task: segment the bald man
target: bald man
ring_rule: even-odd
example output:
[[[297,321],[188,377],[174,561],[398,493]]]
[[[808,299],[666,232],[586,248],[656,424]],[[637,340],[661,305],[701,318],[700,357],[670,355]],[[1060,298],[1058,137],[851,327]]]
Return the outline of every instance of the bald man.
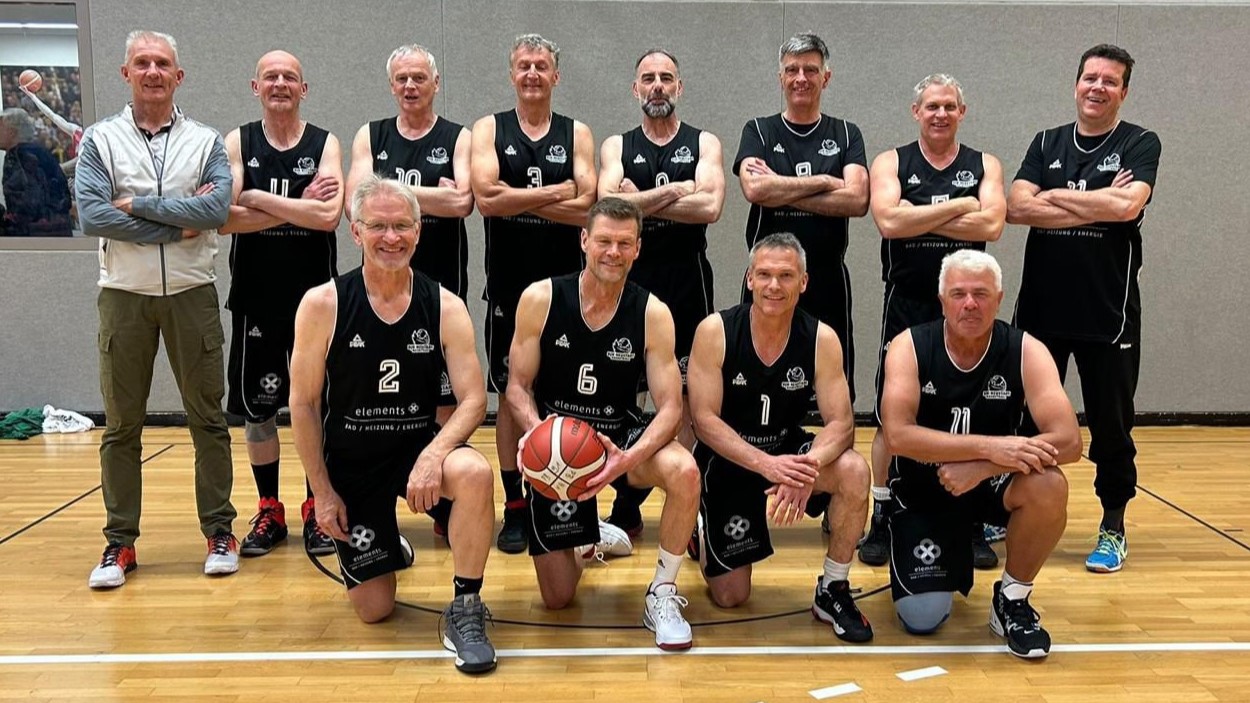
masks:
[[[261,103],[262,118],[233,130],[225,140],[234,182],[231,210],[221,234],[232,234],[230,261],[232,277],[227,306],[233,313],[232,338],[228,370],[229,388],[227,410],[244,417],[248,453],[259,496],[259,507],[250,532],[240,545],[243,557],[264,555],[287,538],[285,511],[278,494],[280,450],[275,419],[278,409],[288,404],[289,364],[294,338],[294,314],[305,292],[337,275],[335,230],[343,208],[341,149],[336,136],[301,119],[300,104],[309,91],[298,58],[284,51],[271,51],[260,58],[250,87]],[[305,550],[312,554],[333,554],[333,542],[317,525],[311,490],[307,489],[302,511]]]

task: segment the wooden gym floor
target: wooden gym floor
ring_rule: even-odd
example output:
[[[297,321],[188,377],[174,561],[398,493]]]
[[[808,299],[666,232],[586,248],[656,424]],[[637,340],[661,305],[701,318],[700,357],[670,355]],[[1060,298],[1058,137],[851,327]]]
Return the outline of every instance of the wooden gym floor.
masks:
[[[476,679],[457,673],[440,645],[438,613],[450,597],[451,553],[432,536],[429,520],[400,509],[401,527],[417,548],[417,565],[399,575],[400,609],[385,623],[368,627],[357,621],[338,582],[334,557],[310,563],[297,534],[267,557],[245,560],[238,575],[214,580],[200,574],[205,547],[195,521],[189,436],[183,429],[151,429],[145,433],[145,507],[138,569],[121,590],[93,593],[85,582],[103,547],[97,447],[100,432],[0,443],[0,606],[0,700],[169,701],[650,701],[799,702],[837,697],[839,701],[1250,701],[1250,536],[1250,493],[1244,473],[1250,461],[1250,429],[1148,428],[1137,430],[1141,491],[1129,510],[1130,559],[1119,575],[1086,574],[1082,561],[1092,545],[1099,511],[1092,489],[1092,465],[1084,461],[1068,468],[1072,491],[1068,531],[1038,580],[1034,600],[1056,644],[1048,661],[1030,662],[1013,658],[986,628],[990,587],[998,572],[982,572],[968,601],[957,599],[953,616],[936,637],[910,637],[895,623],[886,569],[854,565],[851,581],[864,589],[859,605],[874,624],[877,638],[868,646],[845,647],[807,612],[825,547],[815,521],[774,532],[779,553],[756,569],[756,588],[748,607],[728,612],[711,606],[694,566],[688,562],[680,578],[697,644],[689,654],[662,655],[640,623],[643,590],[653,571],[659,500],[646,504],[647,529],[634,555],[588,569],[574,607],[558,614],[543,611],[529,558],[491,552],[483,595],[496,620],[489,632],[501,655],[498,671]],[[283,493],[290,523],[298,530],[302,477],[288,430],[283,429]],[[237,534],[245,534],[255,503],[241,433],[235,432]],[[482,429],[473,444],[493,458],[493,434]],[[859,430],[859,448],[867,450],[871,430]]]

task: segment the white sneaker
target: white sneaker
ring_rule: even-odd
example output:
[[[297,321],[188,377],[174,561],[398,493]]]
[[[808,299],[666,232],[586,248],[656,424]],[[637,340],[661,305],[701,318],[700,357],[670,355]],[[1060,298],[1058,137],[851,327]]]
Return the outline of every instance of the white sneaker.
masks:
[[[118,544],[110,544],[105,549],[100,563],[91,572],[89,578],[89,587],[93,589],[117,588],[126,582],[126,574],[138,567],[134,546],[128,547]]]
[[[599,520],[600,540],[594,547],[606,557],[620,557],[632,554],[632,542],[626,532],[620,528],[605,521]]]
[[[692,644],[692,632],[690,624],[684,619],[680,609],[689,604],[685,598],[678,595],[676,585],[671,583],[657,585],[646,594],[646,601],[643,620],[644,625],[656,634],[656,643],[659,648],[668,651],[689,649]]]
[[[226,575],[236,573],[239,568],[239,545],[237,539],[230,532],[220,532],[208,538],[208,551],[204,566],[204,574],[209,575]]]
[[[401,533],[399,536],[400,545],[404,560],[404,564],[405,568],[411,567],[415,560],[415,552],[410,542]]]

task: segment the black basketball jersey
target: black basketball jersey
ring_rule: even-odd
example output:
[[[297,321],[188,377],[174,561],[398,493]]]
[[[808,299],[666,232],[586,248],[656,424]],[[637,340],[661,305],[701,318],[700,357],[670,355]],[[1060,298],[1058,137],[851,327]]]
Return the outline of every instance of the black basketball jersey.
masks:
[[[380,177],[394,179],[414,187],[438,187],[440,178],[455,179],[453,162],[456,142],[464,126],[439,117],[426,135],[414,140],[404,137],[398,130],[396,117],[369,122],[370,143],[375,173]],[[411,263],[414,269],[421,271],[463,298],[467,287],[465,278],[468,257],[467,234],[464,219],[439,217],[422,213],[420,239]]]
[[[720,416],[743,440],[765,452],[774,449],[793,433],[799,432],[811,405],[815,370],[818,324],[816,318],[800,309],[796,309],[785,349],[773,365],[767,366],[759,359],[753,341],[750,326],[750,304],[744,303],[720,312],[724,328],[725,354],[722,369],[723,392]]]
[[[523,213],[519,215],[484,218],[486,255],[485,262],[487,281],[485,300],[517,301],[526,286],[536,281],[577,271],[581,267],[580,228],[555,222],[533,214]],[[553,112],[548,133],[538,140],[531,140],[521,129],[515,109],[495,114],[495,150],[499,165],[499,179],[511,188],[540,187],[572,180],[574,168],[574,121],[570,118]]]
[[[1092,341],[1130,343],[1139,341],[1141,305],[1138,276],[1142,263],[1141,223],[1145,215],[1145,209],[1130,222],[1096,222],[1068,228],[1029,228],[1015,321],[1021,328],[1034,333]],[[1121,169],[1132,170],[1134,180],[1154,186],[1161,146],[1156,134],[1128,122],[1121,122],[1108,135],[1091,139],[1077,136],[1075,122],[1036,135],[1015,178],[1038,185],[1042,190],[1065,188],[1085,191],[1108,187]]]
[[[406,454],[415,440],[427,438],[434,426],[440,391],[440,376],[445,367],[441,339],[441,305],[439,285],[419,272],[413,272],[411,304],[399,320],[389,324],[378,317],[369,301],[361,267],[335,280],[338,299],[336,322],[326,357],[325,381],[322,396],[324,447],[326,457],[337,456],[354,462],[361,457],[382,459]]]
[[[735,175],[739,174],[741,162],[748,157],[761,158],[776,173],[783,176],[805,176],[825,174],[841,178],[847,165],[856,164],[867,167],[861,132],[855,124],[823,114],[815,125],[793,125],[777,115],[752,119],[744,127],[733,169]],[[790,207],[768,208],[752,203],[746,229],[747,247],[769,234],[786,231],[795,234],[804,248],[813,266],[821,267],[819,276],[812,276],[812,283],[819,287],[821,280],[833,279],[840,288],[841,278],[836,270],[825,270],[832,263],[841,264],[848,244],[848,219],[844,217],[827,217]]]
[[[540,339],[541,363],[533,388],[540,417],[552,413],[583,419],[599,431],[610,435],[621,429],[629,411],[638,412],[637,395],[639,384],[645,374],[646,310],[649,294],[633,283],[626,282],[612,319],[603,327],[592,331],[582,317],[578,273],[552,279],[552,295],[549,310]]]
[[[984,174],[982,152],[961,144],[954,160],[944,169],[935,169],[924,156],[917,141],[895,149],[898,159],[898,177],[903,199],[915,205],[932,205],[967,196],[977,197]],[[954,239],[941,234],[927,233],[919,236],[901,239],[881,239],[882,280],[894,286],[899,293],[914,299],[931,300],[936,295],[941,262],[946,255],[959,249],[985,250],[985,243]]]
[[[946,348],[944,336],[944,320],[938,320],[910,328],[917,363],[920,397],[916,421],[921,427],[958,434],[1001,436],[1015,435],[1020,426],[1025,404],[1024,388],[1021,375],[1023,332],[1000,320],[995,320],[987,352],[975,367],[965,370],[955,367]],[[938,480],[934,465],[899,456],[896,463],[902,480],[931,483],[934,490],[944,491]]]
[[[673,182],[694,181],[700,154],[699,142],[702,131],[682,122],[673,138],[663,146],[657,145],[647,137],[640,126],[622,135],[621,162],[625,176],[642,192]],[[636,276],[640,270],[646,270],[676,257],[689,259],[692,254],[700,254],[706,250],[706,224],[686,224],[653,216],[644,218],[642,233],[642,248],[632,270]]]
[[[230,255],[231,284],[226,307],[235,312],[256,312],[292,318],[305,292],[337,276],[337,252],[335,231],[309,230],[287,222],[272,228],[232,236]],[[308,123],[298,144],[284,152],[274,148],[267,139],[260,120],[240,126],[240,152],[244,167],[243,190],[262,190],[285,197],[299,198],[317,174],[328,132]]]

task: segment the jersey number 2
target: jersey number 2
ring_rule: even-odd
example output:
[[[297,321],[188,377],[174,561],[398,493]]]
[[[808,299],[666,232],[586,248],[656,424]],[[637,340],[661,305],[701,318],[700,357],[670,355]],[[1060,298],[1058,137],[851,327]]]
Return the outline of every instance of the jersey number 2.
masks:
[[[398,361],[394,359],[383,359],[380,364],[380,372],[383,374],[379,381],[378,388],[378,393],[399,393],[399,383],[397,379],[400,373],[400,365]]]

